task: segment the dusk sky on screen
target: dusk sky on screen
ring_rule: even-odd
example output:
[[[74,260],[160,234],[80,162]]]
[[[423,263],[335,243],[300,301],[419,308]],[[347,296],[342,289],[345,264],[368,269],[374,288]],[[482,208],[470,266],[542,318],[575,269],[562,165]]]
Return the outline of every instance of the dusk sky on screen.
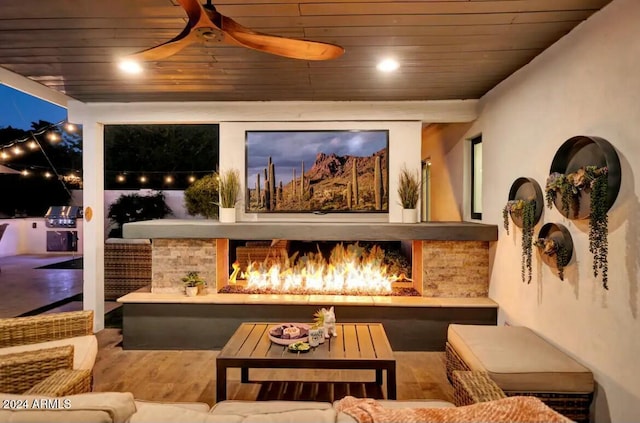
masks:
[[[54,124],[67,118],[67,111],[66,109],[24,93],[7,86],[0,84],[0,129],[9,126],[26,130],[31,128],[31,122],[36,122],[40,120],[44,120]]]

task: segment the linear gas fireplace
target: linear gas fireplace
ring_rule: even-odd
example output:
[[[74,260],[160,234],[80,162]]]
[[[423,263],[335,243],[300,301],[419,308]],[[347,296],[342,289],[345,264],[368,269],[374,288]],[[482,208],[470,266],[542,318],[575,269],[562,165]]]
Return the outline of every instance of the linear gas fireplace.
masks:
[[[207,281],[209,294],[230,292],[257,293],[371,295],[420,295],[424,297],[486,297],[488,292],[489,270],[489,242],[497,238],[497,226],[456,222],[409,225],[403,224],[368,224],[238,223],[227,225],[211,222],[169,220],[165,221],[137,222],[125,225],[125,237],[152,238],[152,293],[183,293],[181,278],[188,271],[198,271]]]
[[[411,245],[398,241],[358,241],[354,242],[334,241],[251,240],[247,241],[231,240],[228,249],[231,266],[228,283],[218,289],[219,293],[284,294],[376,295],[400,295],[419,296],[420,292],[413,287]]]

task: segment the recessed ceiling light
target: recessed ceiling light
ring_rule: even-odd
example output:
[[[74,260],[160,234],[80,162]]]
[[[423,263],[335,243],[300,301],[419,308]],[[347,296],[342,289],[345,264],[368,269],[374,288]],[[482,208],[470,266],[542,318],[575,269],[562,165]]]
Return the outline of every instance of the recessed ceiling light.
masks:
[[[141,73],[143,69],[141,65],[137,62],[132,60],[124,60],[118,63],[118,65],[119,69],[126,73],[133,74],[137,74]]]
[[[399,64],[396,60],[392,59],[385,59],[383,60],[377,64],[377,69],[382,72],[392,72],[398,69],[399,68]]]

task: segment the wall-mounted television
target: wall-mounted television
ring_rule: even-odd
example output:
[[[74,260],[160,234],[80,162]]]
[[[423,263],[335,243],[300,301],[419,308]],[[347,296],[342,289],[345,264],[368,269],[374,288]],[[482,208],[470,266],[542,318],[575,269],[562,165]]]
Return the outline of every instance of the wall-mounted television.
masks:
[[[388,166],[389,130],[326,130],[272,131],[246,130],[246,191],[245,212],[250,213],[285,213],[289,212],[344,213],[388,213]]]

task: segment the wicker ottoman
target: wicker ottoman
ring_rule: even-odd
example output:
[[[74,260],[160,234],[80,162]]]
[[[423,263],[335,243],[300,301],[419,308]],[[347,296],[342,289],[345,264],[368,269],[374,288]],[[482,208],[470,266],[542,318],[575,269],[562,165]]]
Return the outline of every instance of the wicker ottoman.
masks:
[[[521,395],[532,395],[539,398],[552,408],[574,421],[589,422],[589,408],[593,395],[594,383],[591,371],[525,327],[468,325],[449,325],[447,338],[446,353],[447,376],[452,382],[454,370],[467,370],[485,372],[508,396]]]
[[[152,274],[151,261],[151,242],[147,239],[109,239],[105,241],[104,264],[104,276],[105,274],[104,290],[105,300],[115,300],[131,292],[151,284]]]

